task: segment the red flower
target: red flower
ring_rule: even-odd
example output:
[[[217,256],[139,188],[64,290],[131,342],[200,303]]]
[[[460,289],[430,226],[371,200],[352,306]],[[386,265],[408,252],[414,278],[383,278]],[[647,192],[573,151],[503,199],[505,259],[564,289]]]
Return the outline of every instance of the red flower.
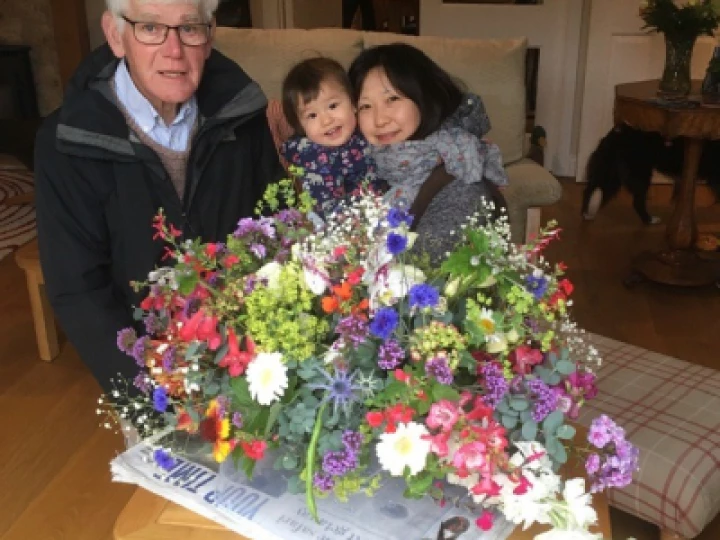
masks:
[[[485,510],[481,515],[476,521],[477,527],[485,531],[487,531],[491,529],[493,525],[493,515],[491,511]]]
[[[239,262],[240,260],[238,256],[234,254],[229,254],[223,261],[223,266],[226,268],[230,268]]]
[[[383,423],[384,419],[384,413],[376,411],[374,412],[368,412],[366,415],[366,419],[369,425],[374,428],[378,427]]]
[[[558,288],[567,296],[571,295],[574,289],[572,282],[571,281],[567,279],[562,279],[558,284]]]
[[[245,455],[251,459],[255,460],[259,460],[264,457],[264,453],[267,447],[267,443],[263,440],[256,440],[249,443],[244,441],[240,443]]]
[[[394,374],[395,378],[399,381],[404,383],[408,383],[411,379],[411,375],[406,373],[401,369],[395,369]]]
[[[510,355],[510,360],[513,365],[513,371],[518,374],[521,375],[529,374],[532,368],[532,366],[540,364],[543,360],[543,356],[541,351],[525,345],[523,345],[516,348]]]
[[[347,281],[350,285],[355,285],[359,284],[362,278],[364,272],[364,268],[359,267],[348,274]]]
[[[188,320],[185,321],[179,333],[179,337],[182,341],[189,342],[195,340],[202,341],[206,341],[210,350],[216,350],[222,342],[222,338],[217,330],[217,325],[218,321],[217,317],[207,317],[201,308]]]
[[[228,331],[228,351],[218,365],[221,367],[226,367],[231,377],[236,377],[243,374],[250,362],[255,357],[255,345],[250,336],[246,337],[246,351],[240,351],[237,336],[231,327]]]
[[[523,495],[527,493],[528,489],[532,487],[532,485],[525,476],[520,476],[519,485],[514,488],[513,494],[518,495]]]

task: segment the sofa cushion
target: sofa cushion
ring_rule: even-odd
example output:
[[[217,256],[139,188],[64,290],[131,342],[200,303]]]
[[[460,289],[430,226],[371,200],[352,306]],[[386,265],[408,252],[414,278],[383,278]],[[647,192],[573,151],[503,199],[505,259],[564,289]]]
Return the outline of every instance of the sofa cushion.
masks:
[[[528,207],[547,206],[559,201],[562,195],[562,187],[556,178],[549,172],[534,161],[527,159],[520,160],[506,167],[509,183],[504,192],[507,203],[513,241],[519,243],[525,241],[525,235]]]
[[[420,49],[466,86],[468,90],[481,95],[493,126],[487,137],[499,145],[506,165],[523,158],[525,123],[525,59],[526,39],[504,40],[443,38],[424,36],[417,37],[375,32],[364,32],[364,48],[401,41],[408,43]]]
[[[316,29],[312,30],[292,29],[242,29],[218,27],[215,36],[214,47],[240,65],[261,87],[269,99],[281,97],[281,83],[291,67],[300,60],[315,56],[328,56],[338,61],[347,68],[360,51],[362,42],[362,33],[357,31],[334,29]]]

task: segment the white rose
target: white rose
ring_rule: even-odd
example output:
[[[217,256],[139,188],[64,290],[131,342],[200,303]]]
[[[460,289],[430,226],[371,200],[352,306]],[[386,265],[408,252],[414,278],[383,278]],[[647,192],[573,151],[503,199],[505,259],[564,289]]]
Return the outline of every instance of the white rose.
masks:
[[[304,265],[303,269],[303,273],[306,285],[311,292],[316,295],[321,295],[326,290],[329,277],[322,267],[310,268]]]

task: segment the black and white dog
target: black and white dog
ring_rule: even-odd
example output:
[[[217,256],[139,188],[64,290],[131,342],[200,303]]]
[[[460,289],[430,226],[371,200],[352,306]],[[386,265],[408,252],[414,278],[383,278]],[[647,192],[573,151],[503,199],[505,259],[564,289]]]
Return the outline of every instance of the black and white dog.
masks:
[[[659,218],[650,215],[647,210],[646,201],[654,169],[668,176],[677,177],[682,171],[684,148],[683,139],[677,139],[666,141],[657,133],[643,132],[623,124],[611,130],[601,141],[589,159],[586,170],[586,179],[587,183],[583,196],[582,213],[584,218],[588,220],[594,219],[599,209],[617,195],[621,188],[625,187],[632,195],[634,209],[645,224],[659,223]],[[705,144],[699,168],[699,176],[706,180],[715,193],[717,199],[720,200],[720,141],[712,141]]]

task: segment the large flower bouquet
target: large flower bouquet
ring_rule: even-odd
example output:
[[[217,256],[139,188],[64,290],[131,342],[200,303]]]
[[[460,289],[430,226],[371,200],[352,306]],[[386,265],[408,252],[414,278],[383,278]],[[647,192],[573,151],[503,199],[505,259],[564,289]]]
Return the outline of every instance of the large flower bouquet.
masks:
[[[593,368],[599,364],[598,352],[587,344],[567,313],[573,286],[564,276],[564,264],[549,265],[542,251],[560,232],[551,225],[533,242],[519,247],[510,243],[506,217],[486,223],[484,209],[456,233],[459,244],[438,269],[413,250],[412,216],[363,189],[318,228],[305,218],[307,200],[296,201],[289,181],[273,186],[265,197],[272,216],[242,220],[224,244],[179,240],[179,233],[160,213],[153,226],[175,264],[152,271],[144,284],[148,294],[136,311],[148,333],[139,338],[133,329],[121,330],[117,344],[139,364],[140,372],[133,384],[143,393],[131,399],[121,389],[112,394],[122,416],[131,417],[148,433],[161,428],[190,432],[205,441],[217,462],[230,459],[248,475],[271,448],[275,466],[289,474],[288,490],[306,493],[308,507],[317,519],[316,498],[332,495],[342,500],[359,491],[371,496],[386,477],[404,477],[407,497],[446,499],[444,486],[459,485],[465,501],[477,505],[478,527],[491,528],[494,509],[515,523],[547,523],[559,530],[585,531],[595,519],[583,478],[563,482],[558,473],[570,450],[582,453],[592,491],[627,485],[637,465],[637,450],[625,440],[623,430],[603,415],[593,423],[586,440],[573,441],[576,431],[570,423],[585,400],[595,397]],[[158,468],[173,469],[173,444],[154,450]],[[281,198],[290,201],[279,210]]]

